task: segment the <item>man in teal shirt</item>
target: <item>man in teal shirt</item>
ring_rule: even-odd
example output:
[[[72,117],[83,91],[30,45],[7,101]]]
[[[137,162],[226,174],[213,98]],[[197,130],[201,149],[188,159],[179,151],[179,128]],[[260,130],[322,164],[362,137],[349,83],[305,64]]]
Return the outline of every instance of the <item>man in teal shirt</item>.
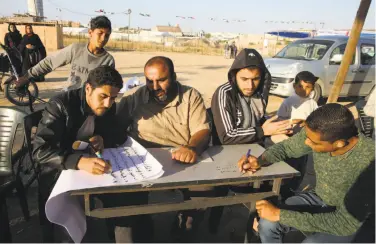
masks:
[[[318,243],[333,242],[351,242],[370,212],[374,212],[374,172],[375,148],[374,141],[358,133],[352,113],[344,106],[337,104],[327,104],[317,109],[307,118],[305,129],[291,138],[269,148],[258,158],[251,156],[247,159],[245,155],[238,161],[239,170],[254,172],[267,163],[272,163],[283,161],[288,158],[297,158],[309,153],[313,153],[314,167],[316,174],[316,187],[314,191],[301,193],[286,200],[284,205],[277,207],[265,200],[256,202],[256,208],[260,218],[258,229],[262,243],[282,242],[283,235],[293,229],[313,233],[308,236],[304,242],[314,242]],[[363,179],[365,174],[368,179]]]

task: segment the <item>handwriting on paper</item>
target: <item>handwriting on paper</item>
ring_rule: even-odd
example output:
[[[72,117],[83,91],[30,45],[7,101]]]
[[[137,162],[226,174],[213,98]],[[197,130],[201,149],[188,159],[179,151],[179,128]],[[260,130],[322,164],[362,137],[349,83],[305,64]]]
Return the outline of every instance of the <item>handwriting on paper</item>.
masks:
[[[222,173],[222,174],[225,173],[234,173],[239,172],[238,167],[235,165],[229,165],[225,166],[216,166],[216,171]]]
[[[162,167],[157,161],[153,160],[147,160],[150,156],[147,150],[135,144],[117,148],[107,149],[104,150],[103,157],[105,160],[109,161],[112,167],[112,171],[113,183],[130,183],[139,182],[148,179],[153,176],[154,176],[161,172]]]

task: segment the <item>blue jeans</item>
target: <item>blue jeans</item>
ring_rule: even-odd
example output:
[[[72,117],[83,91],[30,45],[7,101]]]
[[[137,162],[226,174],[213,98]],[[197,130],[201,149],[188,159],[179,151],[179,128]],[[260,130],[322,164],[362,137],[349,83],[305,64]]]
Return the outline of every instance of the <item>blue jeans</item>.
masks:
[[[283,209],[291,209],[291,210],[314,213],[319,213],[330,212],[335,209],[326,205],[319,196],[312,192],[307,192],[289,198],[285,201],[286,207]],[[282,243],[283,235],[297,229],[284,225],[279,222],[272,222],[264,219],[260,219],[258,229],[261,241],[264,243]],[[356,234],[348,236],[338,236],[325,233],[313,233],[308,236],[302,243],[347,243],[351,242],[354,238]]]

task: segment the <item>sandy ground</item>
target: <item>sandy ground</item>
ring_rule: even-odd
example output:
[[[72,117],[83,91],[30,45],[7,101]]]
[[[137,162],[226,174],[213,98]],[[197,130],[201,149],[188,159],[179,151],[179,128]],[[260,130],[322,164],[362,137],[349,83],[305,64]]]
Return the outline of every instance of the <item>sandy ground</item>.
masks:
[[[148,59],[154,56],[165,55],[171,58],[175,65],[175,70],[179,81],[183,84],[191,86],[197,89],[203,95],[206,107],[210,107],[210,102],[213,94],[216,88],[227,81],[227,73],[233,61],[219,56],[207,56],[198,54],[150,52],[112,52],[116,62],[116,67],[121,74],[124,80],[134,77],[140,77],[141,82],[146,82],[143,73],[143,68]],[[61,91],[61,89],[67,86],[66,78],[69,73],[70,66],[68,65],[52,72],[46,76],[46,82],[41,82],[37,83],[40,91],[40,98],[44,99],[48,99],[52,96]],[[278,109],[284,98],[274,96],[270,96],[267,113],[275,113]],[[0,98],[0,106],[14,106],[2,96]],[[355,113],[352,100],[343,100],[342,98],[341,103],[347,105]],[[357,117],[356,113],[353,114]]]

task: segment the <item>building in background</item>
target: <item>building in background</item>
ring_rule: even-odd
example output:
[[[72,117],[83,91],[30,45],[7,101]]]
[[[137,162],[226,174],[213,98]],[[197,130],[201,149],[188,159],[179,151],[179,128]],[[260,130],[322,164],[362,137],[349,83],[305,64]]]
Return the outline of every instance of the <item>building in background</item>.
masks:
[[[176,36],[183,36],[182,30],[181,29],[179,25],[173,26],[160,26],[158,25],[152,29],[153,32],[162,33],[168,33],[169,35]]]

